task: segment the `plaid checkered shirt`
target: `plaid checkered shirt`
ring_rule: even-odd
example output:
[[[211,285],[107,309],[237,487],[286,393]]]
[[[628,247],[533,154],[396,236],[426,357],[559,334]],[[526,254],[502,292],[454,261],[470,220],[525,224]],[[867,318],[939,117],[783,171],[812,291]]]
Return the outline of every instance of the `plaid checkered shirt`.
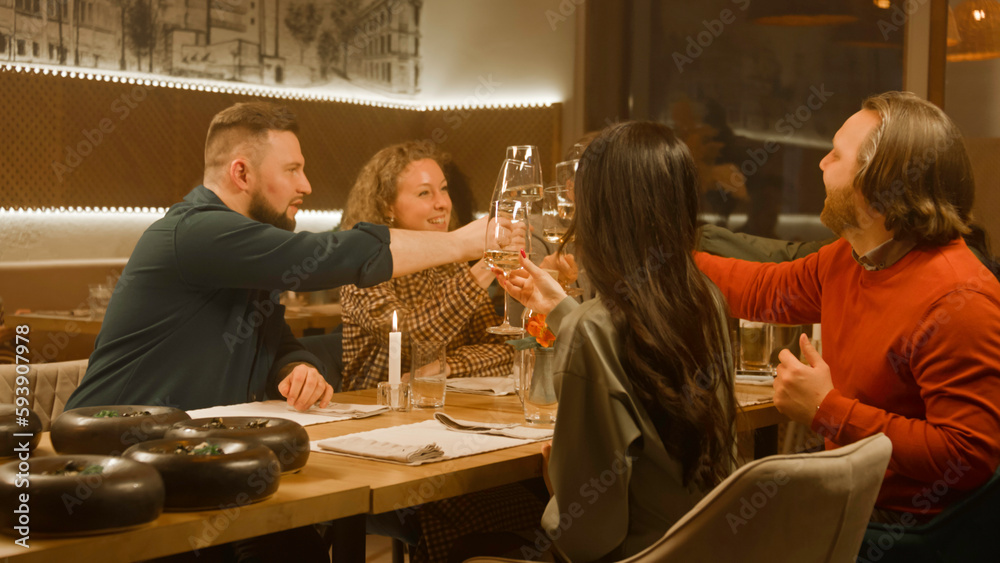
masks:
[[[410,371],[410,345],[412,339],[447,341],[447,362],[450,369],[449,377],[500,376],[509,374],[512,368],[513,348],[503,343],[509,337],[487,334],[486,327],[499,325],[502,320],[496,313],[486,291],[477,285],[465,264],[457,263],[429,269],[363,289],[352,285],[344,286],[341,291],[344,330],[343,353],[343,387],[344,391],[371,388],[388,379],[388,342],[393,312],[397,311],[402,340],[401,372]]]

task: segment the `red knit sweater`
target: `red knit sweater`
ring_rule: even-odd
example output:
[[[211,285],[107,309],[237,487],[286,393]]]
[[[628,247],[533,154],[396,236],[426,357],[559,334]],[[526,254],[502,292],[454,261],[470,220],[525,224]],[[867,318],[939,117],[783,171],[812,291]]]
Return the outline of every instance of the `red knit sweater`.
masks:
[[[805,258],[781,264],[761,264],[696,253],[697,265],[723,290],[734,317],[790,324],[822,323],[824,360],[829,364],[835,389],[827,395],[812,422],[812,429],[824,435],[828,450],[883,431],[892,440],[893,452],[876,505],[882,508],[932,515],[990,478],[1000,462],[1000,284],[959,238],[943,247],[916,248],[884,271],[867,271],[853,259],[850,243],[842,239]]]

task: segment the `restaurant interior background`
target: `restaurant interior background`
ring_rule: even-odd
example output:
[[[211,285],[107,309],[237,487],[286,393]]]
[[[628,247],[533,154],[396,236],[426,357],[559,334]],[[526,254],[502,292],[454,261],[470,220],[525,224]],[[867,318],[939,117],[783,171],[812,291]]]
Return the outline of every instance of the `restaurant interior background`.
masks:
[[[0,297],[8,314],[18,309],[70,309],[86,307],[88,283],[101,283],[121,270],[142,230],[200,181],[205,130],[213,114],[237,101],[264,98],[289,104],[300,115],[302,146],[313,191],[299,215],[300,229],[335,229],[348,191],[363,163],[382,146],[409,139],[429,139],[454,156],[449,178],[457,214],[463,219],[486,208],[504,148],[511,144],[538,144],[548,174],[580,135],[623,119],[653,119],[673,125],[689,145],[701,169],[705,219],[754,234],[806,241],[830,236],[817,219],[825,197],[818,164],[838,127],[870,93],[908,89],[943,106],[965,133],[977,180],[975,216],[997,245],[1000,241],[1000,4],[995,0],[859,0],[798,2],[791,0],[443,0],[228,0],[221,2],[31,0],[0,0],[0,276]],[[73,335],[55,346],[37,349],[35,362],[86,358],[94,337]],[[134,20],[144,22],[153,39],[136,33]]]

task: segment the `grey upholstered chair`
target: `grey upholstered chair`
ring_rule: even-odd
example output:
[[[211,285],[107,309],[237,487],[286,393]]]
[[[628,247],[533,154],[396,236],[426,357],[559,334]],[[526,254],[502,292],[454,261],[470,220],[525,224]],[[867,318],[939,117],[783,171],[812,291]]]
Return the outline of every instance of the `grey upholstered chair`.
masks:
[[[680,562],[684,563],[737,561],[741,563],[810,562],[854,562],[891,454],[891,442],[885,435],[879,434],[839,449],[810,454],[771,456],[746,464],[709,493],[656,543],[622,563]],[[486,563],[512,560],[478,557],[465,562]]]

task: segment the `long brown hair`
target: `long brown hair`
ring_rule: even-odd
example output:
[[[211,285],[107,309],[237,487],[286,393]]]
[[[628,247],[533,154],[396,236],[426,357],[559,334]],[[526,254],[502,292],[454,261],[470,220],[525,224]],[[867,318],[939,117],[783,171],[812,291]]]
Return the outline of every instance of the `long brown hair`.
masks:
[[[433,143],[425,141],[409,141],[384,148],[374,155],[363,167],[349,195],[341,223],[341,230],[351,229],[359,221],[391,226],[390,210],[397,197],[397,182],[399,177],[411,162],[426,159],[432,159],[442,167],[449,161],[448,155],[437,150]]]
[[[628,122],[608,127],[592,142],[582,156],[577,174],[574,232],[578,233],[579,252],[600,298],[609,311],[622,345],[623,366],[636,394],[653,421],[667,451],[682,464],[684,484],[707,490],[724,479],[733,467],[735,401],[728,331],[719,311],[725,305],[721,295],[695,265],[692,254],[697,238],[698,187],[696,167],[687,148],[666,125],[649,122]]]
[[[864,100],[862,108],[877,113],[880,122],[862,144],[858,156],[858,172],[854,180],[870,206],[885,216],[885,226],[896,239],[941,246],[969,232],[975,188],[971,164],[960,131],[940,108],[908,92],[887,92]]]

